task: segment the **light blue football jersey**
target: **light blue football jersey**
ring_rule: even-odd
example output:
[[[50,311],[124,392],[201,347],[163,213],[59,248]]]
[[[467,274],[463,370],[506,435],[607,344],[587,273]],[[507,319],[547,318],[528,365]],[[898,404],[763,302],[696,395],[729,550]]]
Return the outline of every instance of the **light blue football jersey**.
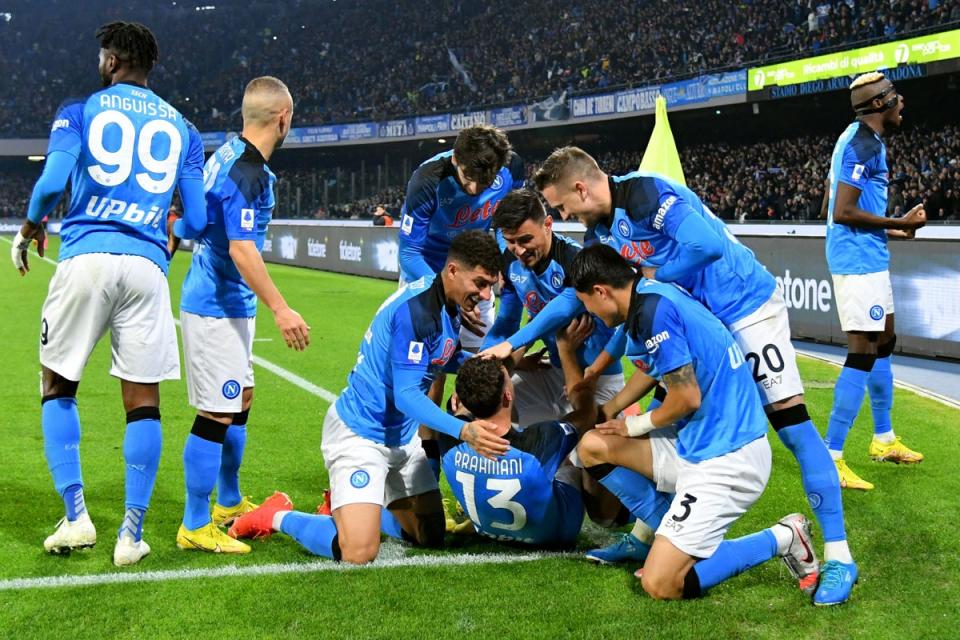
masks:
[[[767,420],[750,368],[732,335],[705,307],[674,285],[640,278],[632,293],[629,312],[625,324],[627,337],[626,356],[639,369],[657,380],[689,363],[693,366],[701,394],[701,405],[678,431],[678,455],[686,461],[697,462],[730,453],[766,434]]]
[[[336,402],[336,410],[342,421],[357,435],[387,446],[401,446],[409,443],[417,432],[418,422],[401,412],[396,406],[394,382],[400,370],[418,379],[425,402],[430,402],[425,396],[436,376],[442,372],[457,352],[460,324],[458,307],[447,304],[441,278],[432,275],[408,284],[389,297],[379,309],[362,339],[356,365],[349,375],[347,385]]]
[[[467,444],[442,434],[438,438],[442,456],[442,467],[454,495],[463,507],[479,533],[492,538],[543,547],[567,547],[574,544],[584,519],[584,508],[581,493],[577,488],[556,479],[557,470],[577,444],[578,436],[574,427],[566,423],[554,421],[534,424],[519,432],[511,428],[503,437],[511,444],[508,452],[494,460],[482,457]]]
[[[208,223],[206,229],[195,241],[190,269],[184,281],[181,300],[181,309],[190,313],[211,317],[247,318],[256,316],[257,297],[243,279],[229,254],[230,241],[252,240],[261,252],[275,205],[274,186],[276,179],[262,155],[253,144],[238,136],[221,146],[208,160],[204,168],[204,183]]]
[[[833,216],[838,185],[841,181],[861,191],[857,204],[859,208],[874,215],[885,217],[887,206],[888,174],[885,145],[878,134],[865,124],[855,121],[847,127],[836,143],[832,156],[829,176],[830,182],[826,236],[826,256],[830,273],[840,275],[862,274],[886,271],[889,267],[889,253],[885,229],[857,228],[834,222]]]
[[[48,152],[63,151],[78,158],[71,177],[72,197],[60,231],[62,241],[59,256],[61,260],[88,253],[102,253],[136,255],[149,259],[166,273],[170,257],[167,251],[167,214],[174,191],[181,179],[202,179],[203,147],[199,133],[178,111],[145,86],[118,82],[84,99],[67,101],[59,109],[51,129]]]
[[[676,259],[685,249],[675,238],[676,230],[688,216],[702,217],[722,242],[723,255],[698,272],[675,280],[728,326],[754,312],[770,299],[776,286],[774,278],[759,262],[751,250],[740,243],[721,220],[712,213],[690,189],[659,174],[636,171],[626,175],[611,177],[609,182],[612,198],[612,210],[606,221],[587,227],[585,243],[599,241],[618,250],[622,256],[636,266],[660,267]]]

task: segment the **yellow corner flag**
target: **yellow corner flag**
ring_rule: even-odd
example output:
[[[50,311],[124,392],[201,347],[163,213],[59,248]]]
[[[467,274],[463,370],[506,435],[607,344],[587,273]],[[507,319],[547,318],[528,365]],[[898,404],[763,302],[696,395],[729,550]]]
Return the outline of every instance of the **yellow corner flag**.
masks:
[[[658,96],[656,100],[656,106],[655,125],[639,168],[640,170],[655,172],[663,175],[686,186],[685,180],[680,160],[668,119],[666,99],[662,96]]]

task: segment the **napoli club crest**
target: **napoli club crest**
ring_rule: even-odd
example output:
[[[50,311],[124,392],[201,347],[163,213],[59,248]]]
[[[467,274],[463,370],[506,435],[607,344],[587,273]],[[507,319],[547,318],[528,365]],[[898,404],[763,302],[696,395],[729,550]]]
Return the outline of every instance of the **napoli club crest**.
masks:
[[[617,230],[619,234],[624,238],[629,238],[630,234],[630,227],[626,220],[620,220],[617,224]]]

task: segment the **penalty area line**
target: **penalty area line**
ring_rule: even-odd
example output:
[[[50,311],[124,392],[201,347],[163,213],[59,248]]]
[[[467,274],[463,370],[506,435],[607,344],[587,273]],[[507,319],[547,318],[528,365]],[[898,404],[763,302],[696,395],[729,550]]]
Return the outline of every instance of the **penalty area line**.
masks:
[[[0,580],[0,591],[5,591],[98,586],[115,584],[150,583],[185,580],[287,575],[332,572],[363,571],[378,569],[409,568],[438,568],[459,566],[516,564],[551,559],[575,557],[573,553],[537,552],[522,554],[463,554],[432,556],[424,555],[378,560],[366,565],[353,565],[330,561],[319,561],[304,563],[279,563],[250,566],[239,566],[233,565],[214,568],[147,571],[139,572],[118,572],[86,575],[19,578]]]
[[[296,386],[324,400],[329,403],[333,403],[336,399],[337,395],[319,386],[276,364],[254,354],[252,358],[254,363]],[[41,257],[36,254],[31,254],[31,257],[37,257],[55,266],[59,263],[56,261],[45,256]],[[12,246],[13,241],[5,236],[0,236],[5,241]],[[254,341],[268,341],[273,339],[265,339],[261,338]],[[174,318],[175,323],[180,326],[179,320]]]

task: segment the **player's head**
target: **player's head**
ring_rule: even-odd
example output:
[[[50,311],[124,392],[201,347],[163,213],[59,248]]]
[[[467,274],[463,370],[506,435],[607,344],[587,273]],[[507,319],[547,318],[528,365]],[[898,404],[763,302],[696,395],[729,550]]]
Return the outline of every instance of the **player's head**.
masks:
[[[466,361],[459,369],[456,380],[456,392],[461,406],[467,409],[476,419],[489,419],[502,410],[511,411],[514,391],[510,376],[505,368],[498,359],[474,357]]]
[[[570,276],[578,298],[590,313],[597,315],[609,327],[614,327],[622,323],[626,318],[630,296],[630,290],[636,278],[636,273],[627,261],[612,247],[602,244],[595,244],[581,250],[574,259]]]
[[[882,127],[884,133],[891,133],[896,131],[900,128],[902,121],[902,113],[904,106],[904,98],[896,90],[892,82],[880,72],[870,72],[858,76],[850,85],[850,93],[851,104],[859,119],[873,119]]]
[[[527,267],[535,267],[549,254],[552,243],[552,217],[548,216],[537,193],[530,189],[513,190],[499,202],[493,217],[492,227],[500,230],[508,249]]]
[[[453,153],[453,163],[456,169],[458,178],[465,192],[470,195],[478,195],[493,183],[497,174],[506,163],[511,147],[506,135],[503,131],[491,125],[483,124],[468,127],[460,131],[454,144]]]
[[[465,311],[472,311],[481,300],[490,300],[492,295],[492,287],[498,283],[501,261],[501,255],[496,241],[487,233],[477,230],[471,230],[460,234],[454,238],[448,253],[447,262],[443,270],[444,288],[448,301],[458,305]]]
[[[549,206],[557,211],[565,221],[574,217],[589,226],[608,214],[609,204],[601,200],[601,186],[605,185],[606,177],[599,167],[595,159],[579,147],[569,146],[554,150],[533,177],[534,184],[541,193]]]
[[[245,88],[242,103],[242,117],[245,130],[252,129],[269,133],[274,139],[274,150],[281,146],[291,127],[293,111],[293,99],[287,87],[281,80],[271,76],[261,76],[250,81]]]
[[[100,44],[99,61],[99,72],[103,87],[109,86],[121,78],[145,81],[157,60],[159,55],[157,42],[152,32],[142,24],[130,22],[118,21],[102,25],[94,34]]]

